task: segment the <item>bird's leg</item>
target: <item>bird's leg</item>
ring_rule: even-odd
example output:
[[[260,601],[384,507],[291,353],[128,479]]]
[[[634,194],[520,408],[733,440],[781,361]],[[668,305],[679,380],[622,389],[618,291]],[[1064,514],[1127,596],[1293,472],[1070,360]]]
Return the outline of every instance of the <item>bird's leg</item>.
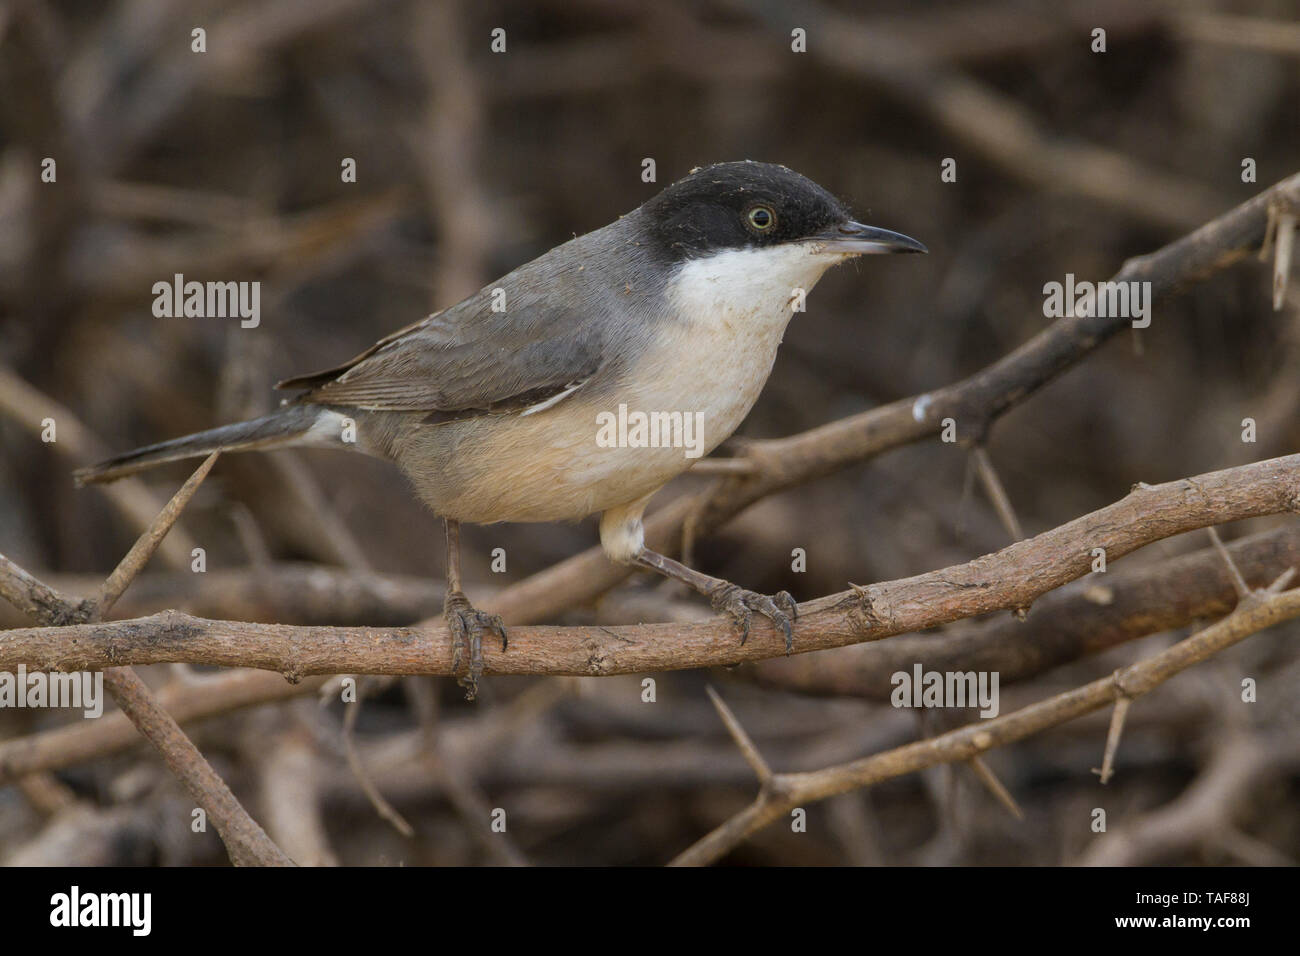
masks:
[[[509,644],[505,627],[500,615],[489,615],[479,611],[472,606],[462,590],[460,568],[459,521],[444,518],[447,548],[446,569],[446,591],[444,603],[444,616],[452,637],[453,647],[452,674],[458,673],[467,647],[470,655],[466,674],[458,678],[458,684],[466,689],[466,700],[474,700],[477,692],[477,682],[483,671],[482,640],[485,630],[499,634],[504,652]]]
[[[745,642],[749,634],[751,617],[755,611],[768,619],[784,633],[787,654],[791,654],[793,643],[793,623],[797,617],[797,604],[786,590],[770,596],[743,589],[728,581],[701,573],[657,552],[641,547],[631,562],[637,566],[653,570],[671,579],[681,581],[710,599],[714,610],[728,612],[741,627],[741,644]]]
[[[707,575],[645,547],[642,516],[652,494],[642,498],[607,510],[601,516],[600,535],[602,546],[608,556],[614,561],[654,571],[668,578],[682,582],[710,599],[714,609],[728,612],[740,626],[742,645],[748,637],[752,616],[755,611],[768,619],[784,633],[787,654],[791,652],[793,644],[793,623],[797,616],[797,606],[792,596],[785,591],[769,596],[746,590],[725,580]]]

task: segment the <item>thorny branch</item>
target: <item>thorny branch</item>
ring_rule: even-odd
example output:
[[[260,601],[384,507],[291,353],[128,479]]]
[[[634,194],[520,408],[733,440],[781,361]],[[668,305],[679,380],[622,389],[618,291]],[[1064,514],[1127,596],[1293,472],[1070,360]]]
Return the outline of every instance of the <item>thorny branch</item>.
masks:
[[[135,727],[157,749],[172,772],[211,819],[236,865],[292,865],[292,861],[276,846],[246,812],[233,793],[180,728],[176,720],[163,709],[140,677],[128,666],[104,666],[104,681],[118,706]],[[73,620],[93,622],[109,611],[156,550],[220,455],[213,452],[168,503],[104,583],[95,598],[77,603],[62,597],[0,555],[0,593],[40,620],[51,622]]]
[[[1112,702],[1141,696],[1178,673],[1257,632],[1300,615],[1300,588],[1282,592],[1281,588],[1292,576],[1289,571],[1251,601],[1244,601],[1231,615],[1163,652],[1102,679],[1006,715],[845,764],[805,773],[773,774],[765,778],[757,800],[675,858],[674,865],[700,865],[716,861],[750,835],[790,812],[794,808],[942,763],[968,760],[982,753],[1075,718]]]
[[[801,653],[880,639],[994,611],[1029,607],[1037,597],[1091,572],[1094,548],[1102,547],[1110,562],[1154,541],[1209,525],[1300,510],[1300,455],[1292,455],[1155,486],[1141,486],[1115,504],[965,564],[830,595],[801,605],[794,650]],[[177,661],[222,666],[251,666],[278,671],[293,681],[317,673],[452,674],[452,645],[445,626],[381,629],[362,627],[314,627],[208,620],[167,611],[144,619],[10,630],[0,642],[0,667],[28,666],[64,670]],[[599,676],[728,665],[784,655],[784,640],[764,621],[742,646],[729,619],[715,618],[700,622],[593,627],[519,626],[512,629],[509,651],[485,651],[485,674],[558,674]]]
[[[890,697],[890,675],[919,663],[927,671],[975,670],[999,673],[1003,685],[1028,680],[1057,667],[1150,634],[1177,630],[1198,621],[1211,620],[1227,615],[1240,597],[1217,550],[1207,548],[1145,568],[1116,568],[1092,574],[1037,601],[1026,619],[998,616],[935,634],[904,635],[890,640],[858,645],[832,653],[757,662],[740,672],[761,685],[831,696],[852,696],[884,701]],[[1293,522],[1228,545],[1234,563],[1251,582],[1267,583],[1290,567],[1300,566],[1300,523]]]
[[[1181,628],[1196,620],[1214,619],[1230,612],[1237,598],[1226,569],[1215,549],[1210,548],[1144,569],[1109,571],[1101,584],[1096,574],[1041,598],[1025,622],[1000,615],[948,634],[912,635],[847,647],[832,654],[799,655],[756,662],[737,674],[760,684],[814,694],[888,700],[891,674],[920,662],[924,670],[980,670],[1000,673],[1003,686],[1032,678],[1051,668],[1149,634]],[[122,714],[107,714],[97,721],[70,725],[0,742],[0,785],[39,770],[56,770],[125,749],[139,738]],[[314,693],[328,679],[316,676],[291,685],[275,672],[239,669],[184,683],[171,682],[158,690],[159,703],[181,723]],[[1229,553],[1248,580],[1265,582],[1300,562],[1300,525],[1289,525],[1230,544]],[[320,591],[320,601],[343,616],[369,613],[369,604],[355,605],[349,591],[366,583],[324,574],[330,587]],[[222,595],[244,586],[231,575],[228,584],[213,582],[217,607]],[[307,586],[295,567],[284,580]],[[437,604],[436,593],[426,603]]]

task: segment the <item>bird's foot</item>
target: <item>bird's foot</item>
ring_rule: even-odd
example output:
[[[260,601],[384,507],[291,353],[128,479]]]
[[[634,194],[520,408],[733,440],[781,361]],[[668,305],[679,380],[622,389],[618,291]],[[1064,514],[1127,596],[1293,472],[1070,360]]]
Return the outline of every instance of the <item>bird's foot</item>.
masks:
[[[466,689],[466,700],[474,700],[477,693],[477,682],[483,671],[482,642],[485,633],[499,634],[503,653],[508,647],[508,637],[502,618],[498,615],[489,615],[474,608],[462,591],[452,591],[447,594],[444,604],[444,616],[451,634],[453,651],[452,674],[458,674],[467,651],[469,658],[466,674],[458,677],[458,684]]]
[[[715,610],[728,612],[741,626],[741,644],[745,643],[749,634],[752,615],[756,612],[769,620],[784,634],[787,655],[791,653],[793,645],[793,623],[797,618],[797,606],[792,596],[784,590],[770,596],[746,590],[728,582],[723,582],[708,591],[708,595]]]

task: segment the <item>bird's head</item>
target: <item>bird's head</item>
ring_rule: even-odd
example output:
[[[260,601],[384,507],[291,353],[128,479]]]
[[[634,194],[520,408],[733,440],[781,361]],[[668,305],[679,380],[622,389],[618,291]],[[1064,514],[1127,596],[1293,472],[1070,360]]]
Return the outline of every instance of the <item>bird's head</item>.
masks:
[[[641,206],[647,228],[670,258],[679,261],[708,257],[722,252],[745,250],[771,250],[788,252],[791,245],[810,255],[827,258],[829,264],[863,254],[927,252],[925,245],[905,235],[857,222],[843,203],[813,181],[781,165],[745,161],[724,163],[698,168]]]

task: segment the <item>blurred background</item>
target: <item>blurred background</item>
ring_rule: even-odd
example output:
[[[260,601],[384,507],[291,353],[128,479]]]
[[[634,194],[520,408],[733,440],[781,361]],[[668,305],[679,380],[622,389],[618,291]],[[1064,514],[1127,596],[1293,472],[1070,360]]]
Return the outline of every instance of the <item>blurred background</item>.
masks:
[[[862,220],[920,238],[929,257],[867,259],[827,275],[790,328],[771,380],[739,435],[779,437],[962,379],[1044,329],[1043,283],[1110,277],[1128,257],[1156,249],[1300,169],[1300,37],[1293,3],[985,0],[929,3],[565,2],[46,2],[9,0],[0,14],[0,552],[61,587],[88,594],[153,515],[149,497],[72,487],[72,468],[125,449],[260,413],[276,402],[275,380],[331,366],[575,235],[606,225],[697,165],[746,158],[789,165],[841,196]],[[704,695],[704,673],[657,674],[657,704],[642,704],[640,679],[487,679],[474,706],[446,678],[370,682],[350,751],[415,832],[406,838],[372,807],[351,767],[337,693],[237,709],[188,728],[254,815],[297,860],[349,864],[656,864],[688,845],[754,796],[754,781]],[[1111,784],[1096,783],[1107,717],[1097,714],[988,756],[1026,814],[1016,821],[964,767],[936,769],[810,807],[807,834],[774,825],[727,857],[732,864],[1063,864],[1091,859],[1090,807],[1134,828],[1198,791],[1228,739],[1264,740],[1297,728],[1295,625],[1260,634],[1134,706]],[[1295,298],[1272,310],[1268,266],[1250,259],[1158,304],[1149,330],[1120,336],[999,421],[988,449],[1028,535],[1122,498],[1135,481],[1161,482],[1300,450],[1300,331]],[[163,552],[114,612],[122,618],[174,606],[212,617],[307,623],[409,624],[441,608],[442,528],[385,463],[325,451],[225,457]],[[814,596],[967,561],[1010,541],[987,499],[967,487],[968,451],[929,440],[762,502],[695,546],[698,567],[756,590]],[[0,860],[11,862],[214,864],[225,859],[215,835],[191,835],[187,797],[142,744],[60,769],[46,784],[0,787]],[[743,669],[713,679],[777,770],[813,769],[942,730],[864,696],[756,686]],[[1126,849],[1114,862],[1195,864],[1292,862],[1300,852],[1300,759],[1273,757],[1219,799],[1221,829]],[[477,600],[596,543],[593,523],[464,529],[466,591]],[[152,285],[179,272],[188,280],[261,281],[261,321],[154,317]],[[1183,629],[1124,644],[1003,690],[1003,710],[1100,677],[1185,635]],[[639,578],[562,620],[605,623],[707,613],[706,604]],[[0,711],[0,742],[67,723],[61,712]],[[1208,544],[1204,533],[1153,545],[1124,564],[1156,563]],[[148,473],[142,491],[160,505],[190,472],[186,465]],[[1237,717],[1241,674],[1277,678],[1247,717]],[[507,808],[511,846],[484,836],[480,808]],[[164,666],[144,670],[153,685],[184,687],[207,676]],[[1225,528],[1227,538],[1278,528],[1282,519]],[[58,424],[54,444],[23,423],[49,416]],[[206,549],[207,574],[188,572],[193,544]],[[790,571],[791,548],[808,549],[807,572]],[[687,475],[655,504],[702,485]],[[489,572],[494,547],[507,550],[507,573]],[[1256,443],[1240,440],[1244,417],[1259,423]],[[658,182],[642,182],[644,159],[654,159]],[[0,607],[0,626],[21,626],[17,613]]]

